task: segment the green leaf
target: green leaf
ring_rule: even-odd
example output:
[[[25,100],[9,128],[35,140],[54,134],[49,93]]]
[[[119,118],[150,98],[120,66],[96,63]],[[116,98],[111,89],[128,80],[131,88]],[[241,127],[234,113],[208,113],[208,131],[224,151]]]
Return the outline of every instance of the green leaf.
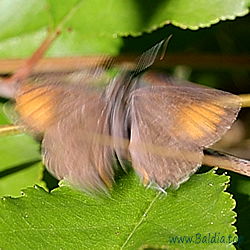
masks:
[[[1,170],[5,169],[10,166],[14,166],[18,163],[26,163],[28,162],[41,160],[41,157],[39,151],[39,147],[40,147],[39,143],[34,140],[29,136],[22,134],[18,135],[12,136],[1,136],[0,139],[0,149],[1,167],[0,165]],[[20,159],[22,159],[22,162],[20,162]]]
[[[7,175],[3,177],[1,176],[4,172],[0,172],[0,197],[5,196],[20,197],[21,195],[21,190],[27,187],[31,187],[35,185],[36,184],[40,185],[46,188],[46,184],[42,181],[42,175],[44,168],[43,164],[41,162],[37,162],[37,163],[32,162],[30,163],[24,164],[15,168],[9,169],[9,172],[13,171]]]
[[[240,245],[240,249],[249,249],[249,244],[250,226],[249,228],[250,220],[250,215],[248,211],[249,211],[250,205],[250,186],[249,177],[248,177],[233,173],[230,173],[231,177],[232,175],[232,180],[230,184],[229,191],[233,193],[235,198],[237,202],[236,211],[238,215],[237,216],[237,220],[236,225],[238,229],[238,234],[242,242]]]
[[[30,56],[46,37],[48,30],[54,30],[59,27],[61,34],[48,52],[48,56],[68,56],[84,54],[94,54],[107,53],[111,55],[117,55],[122,44],[122,39],[118,36],[126,36],[131,35],[136,36],[140,35],[144,32],[150,32],[170,23],[184,29],[198,29],[202,27],[208,27],[222,20],[231,20],[248,13],[249,0],[230,0],[226,1],[220,0],[209,1],[205,0],[158,0],[154,1],[148,0],[140,0],[136,1],[132,0],[121,1],[105,0],[76,0],[72,1],[40,0],[2,0],[0,11],[0,24],[1,28],[0,37],[0,57],[4,58],[23,57]]]
[[[42,176],[43,166],[40,162],[41,160],[40,152],[39,151],[40,145],[30,137],[21,133],[20,135],[10,136],[0,136],[0,196],[7,195],[16,196],[20,196],[20,190],[25,187],[32,186],[35,184],[45,185],[41,180]]]
[[[229,178],[225,175],[219,176],[210,171],[204,174],[195,175],[177,190],[169,191],[166,195],[152,189],[145,189],[134,174],[127,175],[118,181],[117,185],[109,196],[92,197],[82,192],[63,186],[48,193],[41,188],[29,188],[23,191],[23,198],[3,198],[0,209],[0,246],[4,249],[137,249],[141,247],[153,247],[173,249],[235,249],[228,241],[228,237],[232,236],[231,241],[236,240],[235,227],[231,225],[235,220],[235,214],[232,210],[235,206],[235,202],[229,193],[224,191]],[[193,243],[173,243],[172,238],[181,236],[193,237]],[[216,243],[211,243],[213,235]],[[205,239],[207,239],[207,243],[202,243]],[[219,242],[224,240],[224,244]]]
[[[249,12],[248,7],[248,1],[234,0],[225,1],[221,0],[215,0],[211,1],[203,0],[193,0],[189,1],[181,0],[171,0],[169,1],[164,1],[164,7],[160,8],[155,19],[156,23],[163,16],[167,17],[173,25],[177,26],[184,29],[189,29],[196,30],[200,28],[209,27],[213,24],[217,23],[224,20],[232,20],[239,16],[244,16]]]
[[[9,124],[10,123],[5,114],[3,110],[3,108],[4,104],[0,103],[0,125]]]

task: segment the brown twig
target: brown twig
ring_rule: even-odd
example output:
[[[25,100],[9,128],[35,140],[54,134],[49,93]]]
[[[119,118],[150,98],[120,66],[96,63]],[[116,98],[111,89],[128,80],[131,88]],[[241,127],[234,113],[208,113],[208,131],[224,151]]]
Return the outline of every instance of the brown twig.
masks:
[[[186,65],[195,68],[208,68],[215,69],[213,68],[230,69],[237,69],[250,70],[250,55],[232,56],[225,55],[205,54],[167,54],[164,60],[157,62],[155,62],[155,66],[161,68],[172,67],[180,65]],[[43,58],[39,61],[35,67],[35,72],[43,73],[44,72],[65,71],[69,71],[78,68],[84,68],[90,65],[97,64],[101,63],[104,57],[96,56],[81,56],[77,57],[72,57],[50,58]],[[14,72],[23,65],[26,59],[0,59],[0,74],[6,74]],[[130,62],[134,62],[138,55],[119,55],[115,60],[119,63]]]

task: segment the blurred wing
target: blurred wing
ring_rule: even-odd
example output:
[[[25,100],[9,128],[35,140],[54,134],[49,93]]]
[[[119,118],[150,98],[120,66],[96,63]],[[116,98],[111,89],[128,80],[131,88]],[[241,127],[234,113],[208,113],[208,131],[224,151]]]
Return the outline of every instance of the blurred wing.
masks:
[[[18,90],[17,94],[15,98],[16,104],[15,108],[19,115],[23,124],[31,130],[37,133],[43,133],[48,127],[57,122],[64,116],[68,114],[69,110],[64,108],[67,104],[67,92],[64,87],[60,87],[56,85],[47,84],[39,85],[27,84]],[[71,96],[70,100],[74,99]]]
[[[108,81],[106,80],[110,78],[107,73],[106,69],[110,67],[113,63],[113,59],[106,55],[99,56],[93,56],[78,58],[68,58],[65,60],[61,58],[59,60],[53,59],[51,63],[48,67],[44,67],[40,72],[34,73],[29,77],[29,80],[35,82],[54,84],[65,84],[85,86],[87,87],[94,88],[98,87],[103,88],[103,83]],[[57,61],[53,65],[53,60]],[[1,88],[1,81],[0,86]]]
[[[189,178],[190,174],[194,173],[201,164],[203,155],[202,150],[206,147],[220,139],[223,134],[227,131],[236,117],[240,108],[240,99],[236,96],[222,91],[206,88],[198,88],[179,86],[154,86],[138,89],[131,93],[130,111],[131,123],[131,138],[129,148],[134,169],[147,181],[154,181],[162,187],[167,187],[171,185],[176,186]]]
[[[111,185],[113,180],[112,160],[113,156],[112,143],[109,136],[109,130],[105,106],[105,102],[98,92],[93,92],[79,86],[73,86],[61,84],[53,85],[49,85],[27,86],[20,91],[17,97],[17,108],[24,122],[35,131],[44,132],[44,137],[42,145],[43,151],[43,159],[46,166],[50,172],[60,179],[65,178],[69,180],[72,184],[78,185],[87,190],[97,189],[95,190],[105,189],[105,185]]]

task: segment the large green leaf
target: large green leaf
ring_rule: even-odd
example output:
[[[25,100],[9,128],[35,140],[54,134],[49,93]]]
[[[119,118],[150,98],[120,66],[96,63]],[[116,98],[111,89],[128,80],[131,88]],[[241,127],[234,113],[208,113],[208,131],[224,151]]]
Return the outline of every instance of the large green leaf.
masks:
[[[124,1],[102,0],[76,0],[72,1],[40,0],[1,0],[0,17],[0,24],[1,28],[0,37],[0,57],[27,57],[36,49],[46,36],[48,29],[53,30],[59,27],[62,33],[49,51],[48,55],[53,56],[77,55],[87,53],[108,53],[114,55],[118,53],[121,45],[121,40],[118,36],[139,35],[143,32],[151,32],[156,29],[170,23],[185,29],[197,29],[201,27],[208,27],[221,20],[234,19],[238,16],[242,16],[248,13],[249,0],[230,0],[226,1],[220,0],[209,1],[205,0],[158,0],[154,1],[150,0],[128,0]]]
[[[50,194],[40,188],[29,188],[23,191],[23,198],[3,198],[0,207],[0,245],[2,249],[137,249],[141,247],[153,247],[173,249],[235,249],[229,242],[229,236],[231,241],[236,240],[235,229],[232,225],[236,213],[231,210],[235,207],[235,202],[230,195],[224,191],[228,180],[228,176],[218,176],[211,171],[205,174],[195,175],[177,191],[168,191],[167,196],[152,189],[145,189],[139,182],[138,178],[131,173],[120,180],[109,196],[93,197],[65,186],[56,189]],[[186,243],[180,243],[181,239]],[[184,236],[189,237],[184,240]],[[192,243],[187,242],[192,239]]]

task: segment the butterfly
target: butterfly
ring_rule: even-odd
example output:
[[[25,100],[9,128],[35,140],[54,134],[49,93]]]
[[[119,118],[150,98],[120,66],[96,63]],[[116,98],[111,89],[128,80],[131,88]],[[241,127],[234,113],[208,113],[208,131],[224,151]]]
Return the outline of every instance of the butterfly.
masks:
[[[113,185],[116,166],[115,162],[117,158],[122,167],[126,170],[126,162],[130,161],[133,169],[142,179],[144,184],[154,183],[161,189],[172,187],[176,188],[185,181],[201,166],[204,155],[204,149],[217,142],[229,128],[236,118],[241,106],[240,98],[232,94],[222,91],[171,78],[162,73],[147,70],[154,62],[163,46],[164,40],[141,55],[134,68],[122,68],[113,79],[108,80],[105,88],[101,90],[93,87],[92,83],[96,81],[95,76],[82,78],[80,82],[70,84],[58,81],[46,81],[38,84],[26,83],[18,90],[15,98],[17,111],[21,117],[23,123],[34,131],[43,134],[42,145],[43,162],[49,171],[59,179],[65,178],[71,183],[81,187],[86,190],[105,190]]]

